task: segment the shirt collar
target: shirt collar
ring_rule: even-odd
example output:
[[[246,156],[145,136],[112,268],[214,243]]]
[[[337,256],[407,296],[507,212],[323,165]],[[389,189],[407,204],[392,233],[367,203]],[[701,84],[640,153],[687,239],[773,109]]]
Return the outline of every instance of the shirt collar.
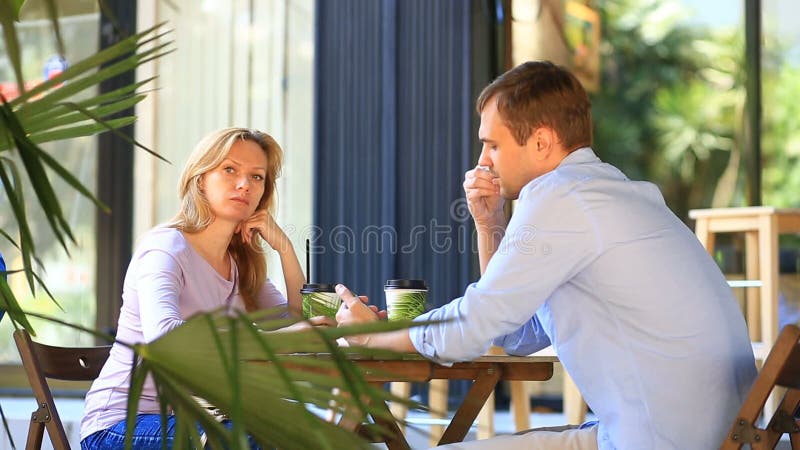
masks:
[[[596,155],[591,147],[583,147],[569,153],[559,164],[553,171],[544,174],[528,182],[520,191],[520,198],[524,196],[527,192],[532,189],[547,175],[561,168],[579,164],[600,162],[600,159]]]

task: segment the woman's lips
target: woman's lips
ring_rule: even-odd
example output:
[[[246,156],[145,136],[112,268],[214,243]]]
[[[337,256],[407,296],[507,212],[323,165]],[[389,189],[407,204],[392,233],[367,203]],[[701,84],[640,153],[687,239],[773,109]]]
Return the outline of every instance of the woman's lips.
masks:
[[[244,198],[239,197],[235,197],[231,199],[232,201],[241,203],[247,206],[249,206],[249,202]]]

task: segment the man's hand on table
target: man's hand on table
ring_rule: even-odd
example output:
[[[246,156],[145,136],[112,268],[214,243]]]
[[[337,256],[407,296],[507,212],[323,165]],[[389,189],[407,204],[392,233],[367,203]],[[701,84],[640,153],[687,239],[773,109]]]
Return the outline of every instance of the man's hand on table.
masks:
[[[348,288],[340,284],[336,286],[336,291],[343,302],[338,311],[336,316],[336,320],[340,326],[355,325],[355,324],[372,322],[386,318],[386,311],[379,311],[375,305],[369,305],[367,296],[355,296]],[[350,345],[367,346],[370,340],[371,335],[358,335],[356,336],[348,336],[345,338]]]

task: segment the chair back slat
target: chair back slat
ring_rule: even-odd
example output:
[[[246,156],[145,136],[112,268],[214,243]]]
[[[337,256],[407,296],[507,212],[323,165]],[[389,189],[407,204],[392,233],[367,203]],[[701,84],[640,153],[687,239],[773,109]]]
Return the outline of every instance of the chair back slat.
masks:
[[[108,357],[111,346],[77,348],[73,347],[56,347],[33,342],[28,332],[24,330],[15,330],[14,337],[30,385],[37,402],[37,408],[32,415],[26,447],[26,450],[40,450],[44,430],[46,429],[55,450],[69,450],[70,446],[61,420],[54,402],[47,378],[72,381],[88,381],[96,379]]]
[[[738,450],[749,444],[753,449],[774,449],[783,434],[789,432],[793,449],[800,449],[800,428],[794,418],[800,402],[800,328],[793,325],[787,325],[782,330],[765,361],[763,366],[752,386],[722,444],[721,450]],[[787,389],[773,417],[769,418],[767,425],[762,427],[759,421],[759,417],[770,394],[775,387],[783,387]]]
[[[93,380],[98,377],[103,365],[109,356],[110,346],[89,347],[79,348],[56,347],[32,342],[36,354],[45,377],[53,379],[76,381],[82,381]]]
[[[794,345],[789,355],[784,362],[778,375],[776,381],[777,385],[795,389],[800,389],[800,340],[794,342]]]

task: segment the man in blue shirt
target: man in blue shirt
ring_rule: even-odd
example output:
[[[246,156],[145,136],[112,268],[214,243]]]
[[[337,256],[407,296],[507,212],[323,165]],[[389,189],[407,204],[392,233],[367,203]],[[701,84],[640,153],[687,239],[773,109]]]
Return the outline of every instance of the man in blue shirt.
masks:
[[[481,279],[469,286],[463,296],[417,318],[438,323],[395,332],[355,337],[352,343],[415,352],[442,363],[472,359],[484,353],[492,342],[512,354],[527,355],[551,344],[599,421],[557,432],[541,431],[455,445],[447,448],[538,449],[639,449],[708,450],[719,446],[757,372],[743,316],[721,272],[690,230],[667,208],[656,185],[630,180],[615,167],[601,162],[591,148],[591,103],[577,79],[564,69],[547,62],[527,62],[502,75],[481,92],[477,107],[482,119],[478,135],[483,144],[478,167],[465,173],[465,194],[477,229]],[[341,325],[378,319],[376,315],[342,285],[336,288],[345,302],[337,317]],[[506,223],[502,208],[505,200],[518,199],[512,219]]]

